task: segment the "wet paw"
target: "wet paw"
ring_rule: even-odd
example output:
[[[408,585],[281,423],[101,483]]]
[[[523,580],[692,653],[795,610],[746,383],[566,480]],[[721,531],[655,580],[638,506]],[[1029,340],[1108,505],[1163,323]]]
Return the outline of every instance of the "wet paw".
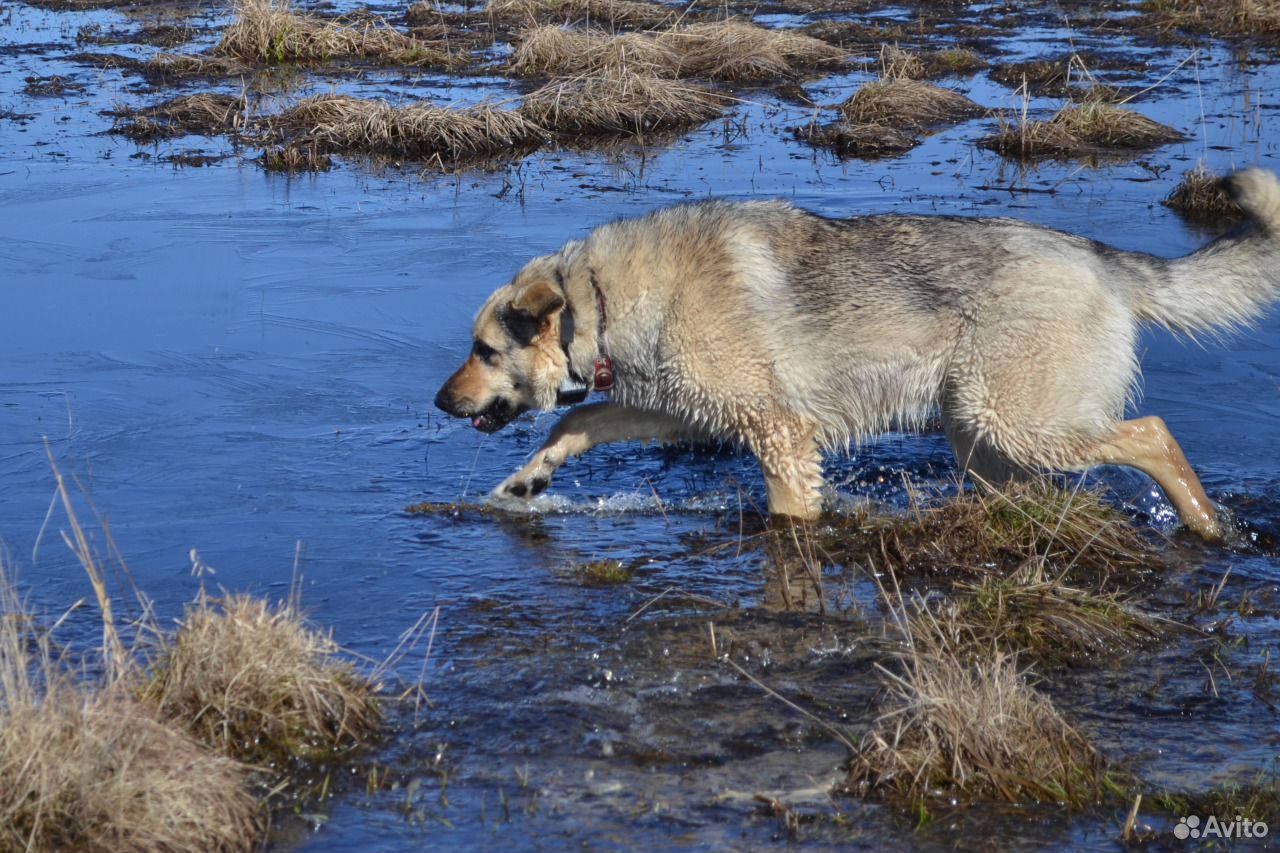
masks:
[[[550,485],[551,477],[543,472],[533,473],[522,471],[513,475],[497,487],[493,492],[493,497],[502,498],[531,499],[543,491]]]

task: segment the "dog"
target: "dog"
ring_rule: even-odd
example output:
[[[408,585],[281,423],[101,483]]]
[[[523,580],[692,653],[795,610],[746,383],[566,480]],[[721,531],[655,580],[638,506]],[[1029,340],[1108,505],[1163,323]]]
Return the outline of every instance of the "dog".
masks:
[[[614,222],[529,263],[487,299],[474,321],[472,353],[435,396],[436,406],[486,432],[496,432],[524,411],[580,402],[591,391],[610,393],[610,401],[578,406],[566,413],[527,464],[497,487],[494,496],[527,499],[543,491],[564,461],[605,442],[728,440],[748,447],[763,469],[770,514],[813,520],[821,511],[821,451],[839,449],[893,427],[910,428],[939,412],[959,464],[980,483],[992,485],[1049,471],[1078,471],[1103,463],[1141,469],[1160,485],[1187,527],[1209,540],[1223,535],[1215,509],[1170,431],[1159,417],[1122,418],[1136,395],[1138,326],[1149,322],[1186,335],[1221,332],[1256,321],[1280,289],[1280,181],[1269,171],[1250,169],[1230,176],[1223,184],[1248,217],[1241,226],[1184,258],[1161,259],[1013,219],[888,214],[831,220],[778,201],[703,201]]]

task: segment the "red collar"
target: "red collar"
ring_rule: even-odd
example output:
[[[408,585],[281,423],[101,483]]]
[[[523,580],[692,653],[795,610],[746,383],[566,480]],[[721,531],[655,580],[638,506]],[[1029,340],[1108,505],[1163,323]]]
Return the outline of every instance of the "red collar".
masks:
[[[597,345],[599,353],[595,361],[592,388],[597,391],[608,392],[614,387],[614,373],[611,359],[607,352],[605,337],[607,319],[604,296],[593,274],[591,282],[595,293],[598,312]]]

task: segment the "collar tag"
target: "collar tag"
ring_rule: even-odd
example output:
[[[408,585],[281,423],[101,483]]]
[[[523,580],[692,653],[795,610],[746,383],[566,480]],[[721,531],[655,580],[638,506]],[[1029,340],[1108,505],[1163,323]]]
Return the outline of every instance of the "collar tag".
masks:
[[[610,357],[606,355],[596,360],[594,367],[594,373],[592,385],[593,389],[597,391],[606,392],[611,390],[614,384],[614,374],[612,362]]]

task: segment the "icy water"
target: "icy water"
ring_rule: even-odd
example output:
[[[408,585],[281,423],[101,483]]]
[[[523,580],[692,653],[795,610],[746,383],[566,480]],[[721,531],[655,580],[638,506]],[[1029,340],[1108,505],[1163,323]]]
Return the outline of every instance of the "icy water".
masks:
[[[621,155],[542,153],[507,171],[442,177],[370,170],[350,161],[314,178],[272,176],[230,143],[195,136],[144,148],[108,134],[108,108],[171,97],[123,71],[102,71],[71,60],[87,32],[191,21],[196,46],[211,44],[227,10],[211,7],[57,13],[10,3],[0,13],[0,537],[38,611],[55,615],[90,593],[82,571],[58,539],[46,445],[103,513],[136,581],[168,620],[196,593],[188,553],[194,547],[225,588],[283,596],[298,561],[308,613],[354,653],[382,660],[423,614],[440,608],[430,659],[418,648],[399,667],[406,681],[424,671],[430,702],[357,763],[391,767],[397,785],[369,793],[361,775],[300,817],[280,819],[272,844],[287,850],[741,850],[800,849],[1011,850],[1118,849],[1124,809],[972,808],[938,815],[923,828],[890,807],[830,796],[846,752],[838,741],[718,660],[716,648],[784,695],[857,738],[875,718],[875,664],[889,652],[865,583],[832,568],[822,610],[786,602],[761,553],[734,546],[765,496],[754,462],[731,452],[604,447],[567,466],[530,515],[404,512],[411,503],[476,503],[537,447],[553,417],[532,415],[489,437],[432,410],[432,395],[467,353],[473,310],[523,263],[602,222],[686,199],[783,197],[829,216],[888,211],[1020,217],[1159,256],[1186,253],[1206,239],[1157,203],[1199,158],[1220,170],[1251,164],[1280,168],[1280,72],[1270,56],[1243,63],[1221,46],[1200,52],[1024,21],[990,42],[1002,62],[1087,48],[1145,62],[1117,83],[1154,89],[1132,105],[1188,134],[1189,140],[1120,164],[1015,166],[973,145],[994,123],[982,118],[942,132],[895,160],[841,162],[789,139],[786,128],[809,122],[813,111],[749,90],[731,122],[715,122],[666,148]],[[1271,767],[1280,745],[1276,707],[1256,685],[1280,624],[1266,603],[1280,582],[1276,557],[1198,546],[1177,535],[1181,556],[1165,594],[1172,601],[1231,572],[1228,600],[1252,590],[1259,608],[1233,620],[1217,676],[1187,642],[1175,642],[1109,668],[1057,675],[1044,689],[1099,745],[1157,784],[1199,789]],[[1155,332],[1143,337],[1144,395],[1139,410],[1164,416],[1212,494],[1254,529],[1275,535],[1280,507],[1280,311],[1250,331],[1201,348]],[[943,437],[892,435],[828,464],[830,479],[850,501],[902,506],[902,481],[944,488],[955,472]],[[303,90],[464,101],[509,90],[500,78],[371,72],[302,82]],[[1103,476],[1143,523],[1171,531],[1171,508],[1142,477],[1114,471]],[[614,558],[635,570],[630,583],[601,589],[581,585],[574,566]],[[949,82],[987,107],[1021,107],[1015,94],[982,75]],[[855,72],[805,85],[819,103],[840,102],[867,75]],[[26,94],[27,77],[63,74],[84,88],[51,97]],[[83,606],[61,630],[64,642],[93,642],[98,616]],[[783,801],[805,817],[794,834],[758,798]],[[179,167],[166,158],[189,150],[213,157],[205,168]],[[155,49],[126,44],[108,49],[143,57]],[[1186,849],[1165,831],[1156,849]],[[1059,102],[1033,98],[1033,114]]]

